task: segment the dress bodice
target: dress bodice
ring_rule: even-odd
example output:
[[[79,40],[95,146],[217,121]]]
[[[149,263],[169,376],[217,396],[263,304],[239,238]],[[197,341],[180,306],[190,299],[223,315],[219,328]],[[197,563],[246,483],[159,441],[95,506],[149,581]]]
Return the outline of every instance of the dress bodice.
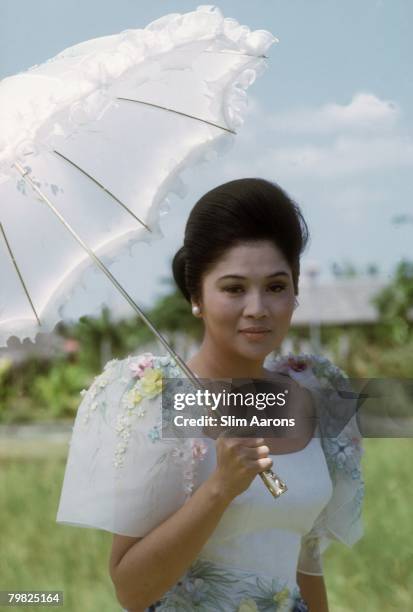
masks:
[[[301,537],[310,530],[315,519],[329,500],[332,492],[332,485],[319,437],[313,437],[303,449],[295,452],[271,456],[274,462],[276,471],[288,484],[288,490],[275,500],[268,491],[259,477],[255,478],[248,489],[234,499],[226,510],[214,532],[203,549],[200,556],[211,561],[284,578],[290,584],[295,584],[295,575]],[[198,465],[197,486],[210,475],[216,465],[216,457],[213,439],[208,439],[209,451],[204,461]]]
[[[227,612],[258,612],[276,609],[285,612],[307,610],[301,599],[296,579],[297,563],[301,546],[301,539],[311,528],[315,519],[331,498],[333,487],[319,437],[313,437],[303,449],[290,453],[272,455],[277,473],[288,482],[288,490],[275,500],[258,477],[254,479],[248,489],[234,499],[227,508],[213,533],[186,574],[155,609],[161,611],[180,609],[206,611],[218,609]],[[215,440],[205,438],[208,450],[204,459],[198,466],[195,478],[195,490],[205,481],[216,467]]]

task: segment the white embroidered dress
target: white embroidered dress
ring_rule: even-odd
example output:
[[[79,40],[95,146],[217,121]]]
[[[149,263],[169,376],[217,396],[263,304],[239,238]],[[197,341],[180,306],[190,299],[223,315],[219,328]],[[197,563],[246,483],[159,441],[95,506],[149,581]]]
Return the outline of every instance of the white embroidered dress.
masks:
[[[231,502],[212,535],[184,576],[155,606],[158,611],[244,612],[263,611],[304,612],[308,609],[300,596],[295,572],[322,575],[321,554],[333,539],[352,545],[362,536],[361,509],[364,488],[360,467],[362,451],[360,434],[354,416],[339,434],[332,437],[316,436],[300,451],[273,456],[276,471],[288,484],[288,491],[275,501],[257,477],[247,490]],[[83,527],[92,527],[127,536],[143,537],[181,507],[197,487],[208,478],[216,466],[215,441],[211,439],[162,440],[160,436],[162,379],[182,375],[170,358],[147,355],[110,362],[85,394],[75,421],[56,522]],[[345,381],[344,375],[327,360],[312,356],[289,356],[270,363],[268,369],[287,374],[311,391],[320,410],[327,401],[329,412],[339,412],[342,399],[335,389]]]

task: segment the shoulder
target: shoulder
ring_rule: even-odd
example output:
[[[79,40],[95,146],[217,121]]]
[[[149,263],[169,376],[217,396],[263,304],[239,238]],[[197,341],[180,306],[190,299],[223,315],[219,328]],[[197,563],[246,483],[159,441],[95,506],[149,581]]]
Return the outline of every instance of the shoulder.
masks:
[[[157,356],[150,353],[142,353],[137,355],[131,355],[123,359],[114,359],[107,362],[100,374],[95,377],[88,389],[81,392],[81,396],[92,400],[96,399],[103,394],[120,392],[122,393],[128,390],[140,391],[142,397],[155,397],[162,389],[162,378],[173,378],[179,375],[179,369],[174,360],[167,356]]]
[[[268,368],[272,371],[287,374],[296,380],[308,380],[322,387],[337,386],[348,380],[347,374],[326,357],[320,355],[310,354],[290,354],[271,358],[268,363]]]
[[[130,382],[131,379],[139,380],[143,378],[148,377],[150,373],[156,372],[165,376],[173,377],[179,375],[179,369],[173,359],[168,356],[160,356],[147,352],[134,355],[130,355],[123,359],[113,359],[106,363],[101,373],[94,379],[93,384],[102,387],[117,378],[120,374],[123,382]]]
[[[358,424],[357,414],[358,408],[358,395],[352,388],[351,381],[345,372],[334,364],[326,357],[310,354],[304,354],[294,355],[290,354],[272,359],[269,365],[272,371],[283,373],[288,375],[298,383],[310,391],[315,401],[322,443],[331,472],[336,470],[345,471],[355,479],[360,476],[360,462],[363,451],[362,437]]]
[[[74,430],[88,436],[101,434],[103,430],[109,430],[116,433],[118,438],[119,454],[123,452],[132,433],[145,432],[152,441],[158,441],[160,429],[161,397],[164,378],[173,378],[179,375],[179,370],[174,361],[168,356],[157,356],[150,353],[135,354],[120,360],[114,359],[108,362],[101,373],[93,380],[89,388],[81,392],[82,400],[77,413]]]
[[[173,359],[168,356],[158,356],[151,353],[143,353],[109,361],[87,390],[82,391],[83,398],[76,416],[71,443],[72,454],[84,454],[83,449],[88,448],[91,463],[100,455],[100,461],[111,461],[118,475],[132,474],[136,463],[149,466],[152,473],[159,472],[162,463],[164,471],[169,461],[164,460],[172,454],[178,466],[180,457],[183,464],[188,461],[190,440],[165,438],[162,434],[165,423],[165,415],[162,411],[162,393],[164,389],[164,380],[179,377],[180,370]]]

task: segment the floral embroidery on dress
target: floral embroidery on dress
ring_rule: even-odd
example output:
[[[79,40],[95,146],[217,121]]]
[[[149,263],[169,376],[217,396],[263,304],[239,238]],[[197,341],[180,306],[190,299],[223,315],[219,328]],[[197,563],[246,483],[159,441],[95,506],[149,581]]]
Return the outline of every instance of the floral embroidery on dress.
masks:
[[[152,442],[155,442],[161,439],[160,432],[160,427],[159,425],[155,425],[148,433],[148,437],[150,438]]]
[[[116,446],[114,465],[118,468],[124,466],[124,459],[127,449],[127,443],[130,437],[134,419],[137,418],[144,418],[150,408],[146,402],[144,407],[141,406],[143,399],[154,399],[162,392],[163,384],[163,371],[159,364],[160,359],[149,353],[145,353],[135,358],[131,357],[127,359],[127,364],[131,379],[127,388],[122,397],[121,404],[123,411],[118,418],[119,425],[116,430],[118,435],[121,439]],[[161,423],[158,421],[147,433],[148,438],[154,443],[161,440]],[[169,360],[166,365],[170,364]]]
[[[212,612],[308,612],[308,607],[302,598],[298,587],[288,588],[285,583],[277,579],[268,579],[260,578],[248,571],[233,569],[202,559],[197,559],[175,586],[171,589],[154,605],[154,609],[163,612]]]
[[[302,599],[298,587],[291,589],[276,579],[266,579],[259,578],[249,572],[233,570],[203,559],[197,559],[177,584],[171,589],[153,607],[161,612],[216,612],[308,612],[308,607]],[[235,595],[234,588],[238,589],[244,582],[247,586],[239,590],[239,595]]]
[[[281,612],[305,612],[309,610],[302,599],[298,587],[294,587],[292,590],[287,587],[286,583],[282,583],[279,579],[267,579],[255,577],[255,584],[249,585],[243,594],[244,599],[241,601],[241,605],[237,612],[241,609],[241,606],[247,602],[251,602],[257,607],[245,608],[248,610],[257,610],[261,612],[270,612],[274,611]]]
[[[84,417],[83,421],[84,425],[88,424],[93,413],[99,413],[103,416],[106,409],[105,389],[111,383],[119,383],[123,386],[120,402],[120,410],[116,417],[115,432],[118,439],[114,453],[113,464],[115,468],[122,468],[124,464],[130,438],[137,419],[145,421],[146,416],[153,413],[151,403],[163,390],[163,380],[167,378],[177,378],[181,373],[174,360],[167,356],[157,357],[148,352],[136,357],[131,356],[122,362],[114,360],[107,363],[102,374],[96,377],[88,391],[84,390],[80,393],[85,400],[82,406]],[[154,467],[170,457],[177,464],[182,465],[183,483],[184,491],[188,499],[193,490],[195,471],[197,463],[203,460],[208,448],[201,440],[193,439],[178,439],[172,444],[166,444],[166,449]],[[162,417],[158,403],[153,403],[156,419],[155,424],[140,427],[139,431],[148,437],[151,442],[155,444],[161,441]]]
[[[360,476],[360,471],[357,466],[359,461],[355,456],[356,451],[360,449],[359,440],[351,438],[341,433],[337,438],[325,438],[324,443],[329,459],[336,469],[343,470],[347,472],[354,480]]]
[[[95,378],[88,390],[84,389],[80,392],[81,397],[85,400],[85,413],[83,417],[83,424],[87,425],[89,422],[93,412],[97,411],[99,404],[99,402],[104,409],[105,405],[100,399],[98,403],[98,397],[107,386],[109,383],[113,382],[118,360],[115,359],[110,361],[105,365],[104,370],[100,375]]]
[[[272,362],[277,371],[281,371],[287,374],[289,369],[298,372],[302,372],[310,367],[322,387],[338,386],[337,385],[348,378],[344,371],[337,367],[328,359],[322,356],[304,354],[296,355],[289,353],[288,355],[276,357]]]
[[[130,364],[129,367],[133,375],[139,378],[144,374],[146,368],[152,368],[153,364],[154,356],[150,353],[145,353],[139,357]]]
[[[239,606],[237,612],[258,612],[258,608],[256,602],[251,598],[246,598],[241,601]]]
[[[193,491],[194,485],[194,480],[196,467],[199,461],[203,461],[208,451],[208,448],[204,442],[200,439],[193,439],[190,441],[191,447],[191,453],[190,462],[186,461],[186,467],[183,474],[184,480],[184,489],[188,500]]]
[[[143,396],[148,398],[152,398],[157,396],[162,390],[162,380],[163,374],[161,368],[147,368],[145,372],[141,377],[139,383],[139,389]]]
[[[180,581],[162,597],[156,608],[163,612],[192,612],[196,610],[204,612],[226,612],[234,608],[233,596],[230,588],[239,581],[238,577],[227,569],[223,570],[209,561],[198,559],[191,566]]]

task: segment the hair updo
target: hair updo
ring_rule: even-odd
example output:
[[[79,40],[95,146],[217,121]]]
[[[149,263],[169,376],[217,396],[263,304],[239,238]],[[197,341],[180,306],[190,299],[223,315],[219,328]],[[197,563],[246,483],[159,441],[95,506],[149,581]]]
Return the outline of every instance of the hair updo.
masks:
[[[298,206],[278,185],[263,179],[247,178],[228,182],[213,189],[200,198],[191,211],[185,229],[184,246],[177,251],[172,262],[173,276],[178,287],[188,301],[200,299],[202,279],[227,250],[241,243],[265,240],[271,241],[280,250],[291,268],[295,295],[298,295],[298,284],[300,269],[300,257],[308,242],[309,234],[307,225]]]

